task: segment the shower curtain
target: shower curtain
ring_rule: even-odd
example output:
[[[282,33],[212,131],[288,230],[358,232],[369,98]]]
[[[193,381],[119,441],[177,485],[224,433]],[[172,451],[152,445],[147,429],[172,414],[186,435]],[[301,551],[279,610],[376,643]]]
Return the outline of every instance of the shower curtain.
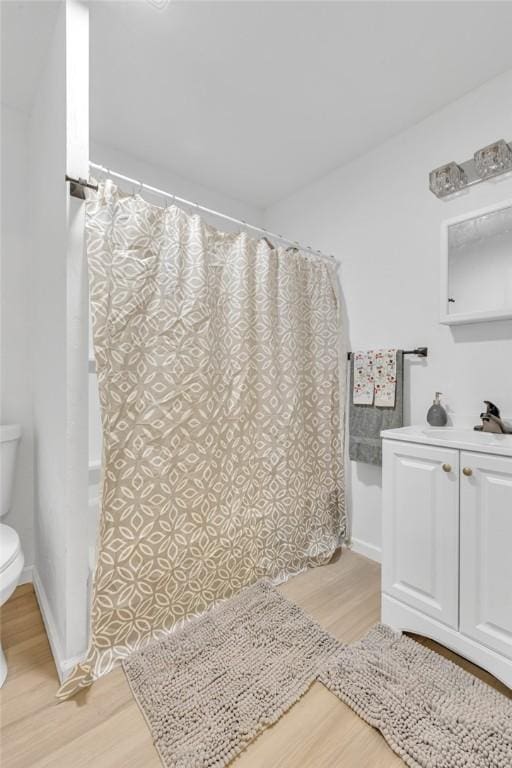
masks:
[[[160,208],[138,196],[123,194],[109,181],[86,203],[86,228],[94,343],[102,417],[103,459],[100,526],[96,569],[92,592],[90,644],[86,659],[76,667],[57,695],[61,700],[90,684],[134,650],[180,626],[183,621],[264,576],[277,581],[330,559],[345,531],[342,442],[343,362],[339,305],[333,265],[324,260],[248,238],[245,233],[224,233],[176,207]]]

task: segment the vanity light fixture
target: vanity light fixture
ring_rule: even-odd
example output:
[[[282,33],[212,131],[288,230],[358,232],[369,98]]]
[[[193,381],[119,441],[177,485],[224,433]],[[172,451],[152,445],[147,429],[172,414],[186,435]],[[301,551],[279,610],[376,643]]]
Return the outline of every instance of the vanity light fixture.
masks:
[[[440,198],[447,198],[466,188],[512,171],[512,142],[508,143],[501,139],[475,152],[473,158],[462,163],[451,162],[433,170],[429,175],[429,187],[433,194]]]
[[[477,174],[483,180],[488,179],[512,170],[512,149],[502,138],[494,143],[487,146],[474,153],[474,160]]]
[[[453,194],[466,186],[467,182],[467,178],[463,168],[455,162],[451,162],[430,172],[429,179],[429,185],[431,190],[437,197],[441,198]]]

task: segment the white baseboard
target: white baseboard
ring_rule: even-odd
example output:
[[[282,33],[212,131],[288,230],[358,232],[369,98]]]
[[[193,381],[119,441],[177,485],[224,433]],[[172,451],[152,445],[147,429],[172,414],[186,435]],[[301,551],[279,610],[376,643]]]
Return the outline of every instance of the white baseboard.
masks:
[[[82,660],[82,656],[78,657],[66,658],[62,648],[52,611],[43,585],[34,565],[31,570],[32,572],[32,581],[50,646],[59,679],[62,684],[74,666]]]
[[[348,545],[351,550],[358,554],[360,554],[372,560],[381,563],[381,548],[367,542],[352,537]]]

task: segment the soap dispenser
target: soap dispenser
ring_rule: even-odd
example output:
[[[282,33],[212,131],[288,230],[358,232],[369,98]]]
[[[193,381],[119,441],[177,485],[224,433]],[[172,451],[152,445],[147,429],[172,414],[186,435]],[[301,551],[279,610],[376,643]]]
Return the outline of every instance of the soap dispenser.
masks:
[[[444,407],[441,405],[439,395],[440,397],[441,392],[436,392],[434,400],[427,413],[426,420],[432,426],[441,427],[446,425],[448,420],[447,413]]]

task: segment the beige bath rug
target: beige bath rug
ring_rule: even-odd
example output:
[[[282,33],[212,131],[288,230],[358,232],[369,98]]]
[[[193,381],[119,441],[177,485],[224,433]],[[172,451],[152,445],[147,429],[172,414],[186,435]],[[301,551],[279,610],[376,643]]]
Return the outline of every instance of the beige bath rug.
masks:
[[[415,768],[512,768],[512,701],[453,663],[409,638],[383,625],[377,625],[360,641],[350,646],[343,646],[329,661],[319,679],[334,693],[367,722],[380,730],[390,745],[406,764]]]
[[[273,723],[307,690],[330,655],[339,647],[339,643],[316,624],[268,583],[260,582],[219,605],[172,635],[130,655],[123,664],[132,691],[150,727],[155,745],[166,768],[220,768],[227,765],[267,726]]]

